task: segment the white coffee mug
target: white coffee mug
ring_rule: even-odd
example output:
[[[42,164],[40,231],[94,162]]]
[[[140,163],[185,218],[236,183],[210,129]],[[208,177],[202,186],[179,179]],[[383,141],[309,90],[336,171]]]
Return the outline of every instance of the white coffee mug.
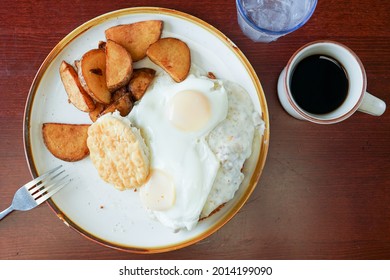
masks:
[[[336,123],[344,120],[351,116],[356,110],[376,116],[382,115],[386,109],[386,103],[382,100],[366,92],[367,80],[365,70],[362,63],[355,53],[347,47],[337,42],[329,41],[316,41],[303,46],[294,53],[281,73],[278,82],[278,95],[282,106],[290,115],[298,119],[305,120],[321,124],[327,124]],[[345,71],[348,79],[349,86],[347,96],[345,100],[337,109],[325,114],[314,114],[306,111],[300,107],[294,99],[290,87],[292,75],[295,68],[303,59],[313,55],[322,55],[332,57],[343,65]]]

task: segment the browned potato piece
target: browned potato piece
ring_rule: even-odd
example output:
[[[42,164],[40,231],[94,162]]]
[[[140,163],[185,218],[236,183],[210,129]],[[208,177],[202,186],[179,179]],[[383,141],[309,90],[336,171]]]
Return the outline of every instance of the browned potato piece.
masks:
[[[89,116],[92,121],[94,122],[99,118],[100,114],[104,111],[105,107],[106,106],[100,103],[96,103],[95,109],[93,111],[89,112]]]
[[[191,61],[190,50],[186,43],[176,38],[164,38],[159,40],[150,46],[147,51],[147,56],[155,63],[164,69],[176,82],[180,82],[184,80],[188,75],[190,69]]]
[[[128,86],[128,88],[132,97],[134,101],[136,101],[140,100],[146,91],[148,87],[154,78],[155,76],[156,71],[154,69],[148,68],[139,68],[141,69],[136,69],[133,71],[133,75]]]
[[[146,51],[151,44],[155,42],[160,38],[162,30],[163,25],[163,21],[159,20],[150,20],[146,21],[142,21],[130,24],[118,25],[110,28],[105,31],[106,39],[114,41],[126,48],[131,55],[133,61],[138,61],[142,59],[146,56]]]
[[[114,103],[112,102],[116,101],[125,94],[129,93],[128,92],[127,88],[126,87],[122,87],[120,88],[114,92],[112,94],[111,103]]]
[[[81,84],[78,77],[77,73],[73,66],[64,61],[62,61],[61,65],[59,70],[61,79],[68,96],[69,102],[71,103],[78,109],[85,112],[89,112],[95,108],[94,102],[92,99],[84,89]]]
[[[212,72],[208,72],[207,75],[208,78],[212,79],[216,79],[216,77],[214,73]]]
[[[98,44],[98,49],[102,49],[105,50],[106,46],[106,42],[104,41],[99,41]]]
[[[105,114],[110,112],[114,112],[117,109],[123,117],[124,116],[128,115],[128,114],[132,108],[132,102],[126,87],[123,87],[119,89],[112,93],[111,103],[109,105],[105,105],[100,103],[96,103],[96,107],[93,111],[89,112],[90,119],[94,122],[101,116]],[[121,99],[124,95],[128,95],[128,99],[126,96],[122,99]]]
[[[104,49],[93,49],[84,54],[80,61],[79,66],[77,64],[80,81],[84,88],[93,99],[98,102],[105,104],[109,104],[111,100],[111,94],[107,87],[106,78],[106,57]]]
[[[90,125],[84,124],[75,124],[53,123],[43,123],[42,131],[44,142],[49,151],[56,157],[62,160],[71,162],[81,160],[89,154],[89,150],[87,144],[88,129]]]
[[[100,116],[105,114],[108,113],[115,112],[113,111],[118,110],[121,116],[127,116],[130,112],[133,106],[133,104],[130,98],[130,96],[128,92],[122,96],[107,107],[104,110],[100,115]]]
[[[108,89],[112,92],[128,84],[130,80],[133,70],[132,62],[132,58],[129,52],[123,47],[117,43],[109,39],[106,44],[105,50],[106,54],[106,80]]]

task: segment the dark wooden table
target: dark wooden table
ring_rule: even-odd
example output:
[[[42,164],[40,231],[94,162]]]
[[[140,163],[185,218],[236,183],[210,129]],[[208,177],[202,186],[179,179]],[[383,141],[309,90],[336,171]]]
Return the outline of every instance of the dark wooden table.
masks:
[[[0,259],[390,259],[390,109],[381,118],[358,113],[340,124],[322,126],[296,120],[285,113],[277,99],[276,86],[278,75],[293,52],[305,43],[320,39],[330,39],[346,44],[356,52],[366,67],[369,91],[390,104],[390,1],[374,0],[341,1],[337,0],[320,0],[312,18],[303,28],[270,44],[254,43],[244,36],[237,25],[235,1],[212,0],[198,1],[153,1],[149,0],[119,1],[59,1],[3,0],[0,11],[0,207],[7,208],[17,188],[31,179],[24,153],[22,133],[24,108],[29,88],[40,65],[53,47],[73,29],[98,15],[118,9],[136,6],[158,6],[176,9],[196,16],[208,22],[226,34],[245,54],[257,72],[265,92],[269,108],[271,133],[269,151],[264,171],[257,187],[247,203],[231,221],[215,234],[193,246],[167,253],[152,255],[139,255],[121,252],[95,244],[64,225],[45,204],[30,212],[14,213],[0,222]]]

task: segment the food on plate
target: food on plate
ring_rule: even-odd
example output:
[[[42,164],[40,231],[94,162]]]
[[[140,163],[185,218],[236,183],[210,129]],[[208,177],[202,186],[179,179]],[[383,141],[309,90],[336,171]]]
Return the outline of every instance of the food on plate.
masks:
[[[80,60],[75,60],[75,66],[78,72],[69,64],[64,61],[61,65],[60,72],[63,83],[69,97],[70,102],[83,111],[88,112],[91,119],[94,123],[101,115],[118,110],[123,117],[131,111],[133,101],[138,101],[142,97],[155,75],[156,70],[149,68],[140,68],[133,72],[133,62],[146,57],[146,51],[149,46],[160,38],[162,30],[163,22],[159,20],[151,20],[128,24],[115,26],[110,28],[105,31],[107,42],[99,41],[98,45],[98,49],[93,49],[85,53]],[[130,91],[131,95],[123,96],[122,91]]]
[[[157,72],[153,69],[149,68],[142,68],[138,69],[134,69],[133,74],[128,86],[128,88],[134,101],[137,101],[141,99],[147,89],[154,78],[156,73]]]
[[[128,92],[126,87],[123,87],[119,89],[112,93],[111,100],[110,104],[107,105],[99,103],[96,103],[95,108],[93,111],[89,112],[90,119],[94,122],[101,116],[105,114],[114,112],[115,111],[119,111],[120,115],[123,116],[127,116],[131,110],[133,106],[133,102],[129,92]]]
[[[139,190],[142,202],[157,220],[174,230],[185,229],[191,230],[198,222],[200,214],[210,192],[220,164],[206,142],[206,136],[222,121],[226,118],[228,107],[228,101],[226,92],[219,82],[215,82],[205,77],[198,77],[191,75],[181,83],[174,82],[169,75],[162,72],[153,82],[140,102],[133,109],[129,115],[131,122],[142,130],[146,142],[150,149],[151,161],[151,172],[149,180]]]
[[[181,40],[176,38],[172,38],[163,38],[152,44],[147,50],[147,55],[154,63],[158,65],[166,71],[176,82],[180,82],[184,80],[188,75],[190,70],[191,63],[191,59],[190,50],[187,44]]]
[[[102,49],[105,50],[106,44],[106,42],[104,41],[99,41],[98,44],[98,49]]]
[[[108,40],[105,47],[106,59],[106,80],[107,86],[109,91],[112,92],[128,84],[130,80],[133,70],[132,58],[129,52],[123,47],[117,43],[111,40]]]
[[[133,61],[138,61],[142,59],[146,56],[146,51],[150,45],[157,41],[160,37],[162,32],[163,25],[163,21],[159,20],[148,20],[146,21],[142,21],[129,24],[117,25],[105,30],[105,35],[107,40],[111,40],[116,42],[126,48],[132,57]]]
[[[212,79],[216,79],[216,77],[214,73],[212,72],[208,72],[207,75],[208,78]]]
[[[90,112],[89,111],[89,116],[92,121],[93,122],[94,122],[99,118],[101,114],[104,110],[105,109],[105,105],[100,103],[96,103],[95,105],[95,109]]]
[[[62,61],[61,65],[59,70],[61,79],[68,97],[70,103],[71,103],[78,109],[85,112],[91,112],[95,107],[95,103],[82,86],[79,80],[78,75],[76,71],[73,66],[64,61]]]
[[[81,59],[79,63],[76,63],[78,70],[80,81],[84,88],[93,99],[97,102],[105,104],[109,104],[111,100],[111,93],[107,87],[106,78],[106,55],[104,49],[92,49],[84,54]]]
[[[114,112],[117,110],[120,114],[122,116],[127,116],[130,112],[133,106],[133,104],[131,100],[130,95],[128,92],[124,93],[124,94],[114,101],[100,113],[100,115],[104,115],[105,114]]]
[[[259,114],[255,109],[249,95],[244,88],[238,84],[228,81],[224,81],[223,84],[227,92],[228,98],[228,112],[226,118],[216,127],[211,131],[206,140],[210,148],[217,158],[220,163],[220,167],[218,171],[211,190],[209,194],[206,202],[202,210],[201,217],[207,217],[222,205],[233,198],[244,178],[242,171],[245,161],[249,158],[252,153],[252,147],[255,136],[262,134],[264,122],[261,119]]]
[[[107,43],[99,42],[99,48],[85,53],[79,62],[75,62],[79,77],[80,83],[95,101],[95,107],[89,111],[89,116],[94,123],[88,128],[86,144],[92,162],[101,178],[119,190],[136,189],[143,207],[159,222],[175,231],[193,229],[199,221],[211,216],[233,198],[244,179],[243,170],[246,161],[252,154],[252,146],[263,129],[263,122],[259,114],[255,109],[249,95],[243,87],[230,81],[219,79],[214,73],[204,71],[191,63],[191,54],[188,45],[180,39],[169,37],[161,38],[163,21],[151,20],[111,27],[105,31]],[[133,69],[133,63],[145,57],[154,63],[153,68],[143,68]]]
[[[89,154],[89,150],[87,146],[87,134],[89,125],[85,124],[76,124],[54,123],[44,123],[42,127],[42,133],[44,142],[49,151],[56,157],[62,160],[71,162],[81,160]]]
[[[104,115],[91,125],[88,131],[87,145],[90,152],[90,157],[101,178],[107,182],[115,186],[117,189],[122,190],[139,187],[144,184],[149,174],[149,150],[144,141],[138,128],[133,127],[128,119],[122,117],[117,113]]]
[[[118,100],[120,98],[125,94],[128,94],[129,93],[127,87],[123,87],[119,88],[119,89],[112,93],[111,98],[111,103],[113,103],[113,102]]]
[[[255,110],[248,93],[240,86],[232,82],[208,77],[204,74],[191,73],[182,83],[176,83],[162,71],[155,79],[140,102],[136,104],[128,117],[134,125],[140,128],[147,144],[150,148],[151,168],[149,179],[139,190],[141,202],[154,218],[166,226],[176,231],[184,229],[192,230],[201,219],[208,217],[232,198],[241,184],[244,176],[241,171],[245,161],[250,156],[255,130],[260,128],[262,122],[259,115]]]

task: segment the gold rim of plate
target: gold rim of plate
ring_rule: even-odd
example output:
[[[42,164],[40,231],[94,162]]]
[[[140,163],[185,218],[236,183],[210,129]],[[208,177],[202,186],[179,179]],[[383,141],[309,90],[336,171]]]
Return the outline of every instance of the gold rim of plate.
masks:
[[[186,241],[161,247],[143,248],[121,244],[117,244],[97,237],[73,222],[58,207],[50,198],[47,202],[51,208],[64,223],[85,237],[104,246],[123,251],[142,254],[159,253],[171,251],[186,247],[202,240],[214,233],[229,221],[238,212],[248,199],[254,190],[257,184],[265,164],[268,151],[269,141],[269,120],[267,104],[264,93],[259,80],[252,66],[244,55],[235,44],[220,31],[206,22],[196,17],[186,13],[171,9],[155,7],[135,7],[112,11],[94,18],[86,22],[75,29],[65,37],[53,48],[40,67],[30,88],[25,108],[24,117],[23,131],[25,154],[30,171],[33,177],[37,177],[40,175],[37,170],[31,146],[30,130],[31,126],[31,111],[37,90],[44,74],[52,62],[70,42],[91,28],[113,18],[123,16],[138,14],[160,14],[182,19],[199,26],[216,36],[220,40],[235,54],[248,72],[255,87],[259,101],[265,128],[264,133],[260,139],[260,151],[256,166],[246,191],[242,196],[225,215],[209,228],[196,237]]]

